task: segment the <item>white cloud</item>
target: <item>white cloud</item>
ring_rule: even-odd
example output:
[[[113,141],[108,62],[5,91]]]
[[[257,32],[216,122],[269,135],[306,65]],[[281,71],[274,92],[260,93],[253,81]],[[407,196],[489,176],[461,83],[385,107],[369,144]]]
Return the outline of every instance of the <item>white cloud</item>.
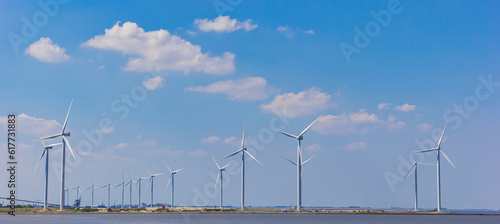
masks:
[[[220,139],[220,137],[212,136],[210,137],[209,137],[201,139],[201,142],[204,143],[214,143],[219,141]]]
[[[367,146],[367,144],[363,142],[353,142],[351,143],[346,146],[346,150],[351,151],[355,151],[365,149]]]
[[[136,136],[136,139],[141,140],[142,140],[143,137],[142,134],[138,134],[140,135]]]
[[[60,47],[52,42],[52,40],[48,37],[41,37],[40,39],[32,44],[25,50],[25,54],[27,54],[43,62],[54,63],[65,62],[71,58],[65,54],[65,49]]]
[[[427,132],[431,130],[432,130],[433,126],[429,124],[425,123],[423,123],[418,126],[421,131],[423,132]]]
[[[324,109],[335,106],[335,104],[331,103],[330,100],[331,96],[327,93],[321,92],[321,89],[316,88],[313,88],[300,92],[296,94],[292,93],[288,93],[281,95],[276,96],[273,101],[267,104],[263,104],[260,106],[262,113],[273,113],[280,116],[284,116],[292,118],[305,115],[315,114]]]
[[[242,29],[248,31],[258,28],[256,24],[252,24],[252,19],[247,19],[246,21],[242,22],[237,21],[237,19],[232,19],[228,16],[219,16],[213,20],[203,19],[196,19],[194,22],[197,26],[199,30],[206,32],[212,31],[219,32],[228,32],[228,33]]]
[[[311,34],[311,35],[315,34],[314,30],[310,29],[312,30],[307,30],[303,32],[306,34]]]
[[[248,101],[252,101],[266,99],[268,95],[273,89],[267,85],[266,79],[259,77],[248,77],[243,79],[233,80],[221,81],[213,83],[207,86],[201,86],[189,87],[185,88],[185,91],[205,92],[212,93],[220,93],[228,95],[229,99],[233,100]]]
[[[323,134],[352,134],[359,133],[363,134],[378,127],[386,125],[392,130],[401,127],[405,125],[405,123],[401,121],[396,121],[396,118],[393,116],[389,116],[387,121],[381,120],[377,115],[368,113],[364,108],[359,111],[351,114],[333,115],[328,114],[320,118],[315,126],[313,126],[313,129]]]
[[[391,103],[381,103],[379,104],[378,105],[378,109],[380,110],[385,109],[389,109],[389,105],[390,107]]]
[[[166,79],[160,76],[156,76],[156,77],[150,79],[146,81],[143,81],[143,85],[146,89],[150,90],[154,90],[160,88],[162,88],[164,85],[164,81],[165,83]]]
[[[101,129],[101,133],[102,132],[106,134],[108,134],[114,132],[114,128],[110,126],[109,127],[105,127]]]
[[[131,22],[127,22],[120,26],[118,22],[111,28],[105,30],[105,34],[95,36],[81,45],[84,46],[107,50],[112,50],[120,52],[126,55],[132,55],[140,57],[131,57],[124,69],[127,71],[146,72],[150,70],[159,71],[181,71],[187,74],[193,72],[202,72],[208,74],[223,75],[233,73],[235,69],[234,64],[235,55],[226,51],[222,56],[210,57],[208,53],[202,54],[200,46],[194,45],[187,41],[162,29],[154,31],[150,31],[146,32],[135,23]]]
[[[98,69],[102,69],[101,70],[106,68],[108,66],[104,65],[100,65],[98,68]]]
[[[292,30],[288,25],[284,26],[281,26],[277,27],[277,31],[280,33],[283,33],[287,38],[291,38],[293,37],[295,33]]]
[[[17,129],[18,132],[29,133],[35,133],[33,126],[43,138],[45,135],[54,134],[60,132],[62,127],[61,124],[54,120],[48,120],[41,118],[32,117],[23,113],[16,116],[18,126]],[[8,116],[0,116],[0,124],[4,127],[3,130],[7,129],[8,120]]]
[[[407,103],[403,105],[401,105],[395,106],[394,109],[401,112],[408,112],[416,109],[416,105],[410,105]]]
[[[129,145],[126,143],[120,143],[118,144],[112,148],[116,149],[122,149],[127,147]]]
[[[239,138],[232,136],[234,137],[231,137],[225,138],[223,142],[226,144],[231,144],[237,141],[238,139]]]
[[[307,147],[306,146],[306,151],[315,152],[319,151],[321,150],[321,146],[318,144],[315,144],[311,145]]]
[[[202,150],[194,150],[196,151],[191,151],[185,154],[188,156],[202,156],[207,154],[207,152]]]

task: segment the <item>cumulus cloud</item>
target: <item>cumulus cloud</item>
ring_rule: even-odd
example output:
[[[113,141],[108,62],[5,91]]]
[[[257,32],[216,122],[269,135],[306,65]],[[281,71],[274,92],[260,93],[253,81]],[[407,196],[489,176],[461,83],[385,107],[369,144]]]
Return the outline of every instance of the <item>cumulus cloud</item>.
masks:
[[[101,133],[102,132],[106,134],[108,134],[114,132],[114,128],[111,126],[107,127],[105,127],[101,129]]]
[[[295,33],[292,30],[288,25],[285,26],[278,26],[276,30],[277,30],[279,34],[280,33],[284,34],[286,38],[291,38],[293,37]]]
[[[30,116],[24,113],[22,113],[16,116],[18,126],[17,129],[18,132],[29,133],[35,133],[33,126],[42,136],[50,134],[54,134],[60,132],[62,127],[60,123],[54,120],[47,120],[43,118],[38,118]],[[4,127],[3,131],[7,129],[8,120],[8,116],[0,116],[0,125]]]
[[[311,35],[315,34],[314,30],[310,29],[312,30],[307,30],[303,32],[306,34],[311,34]]]
[[[191,151],[185,154],[188,156],[202,156],[207,154],[207,152],[202,150],[194,150],[196,151]]]
[[[431,130],[432,130],[433,126],[429,124],[425,123],[423,123],[419,125],[418,128],[423,132],[427,132]]]
[[[389,108],[391,104],[392,103],[381,103],[379,104],[378,105],[378,109],[380,110],[385,109],[389,109]]]
[[[353,142],[351,143],[346,146],[346,150],[351,151],[355,151],[365,149],[367,146],[367,144],[363,142]]]
[[[237,139],[239,138],[232,136],[234,137],[231,137],[225,138],[223,142],[226,144],[231,144],[239,140]]]
[[[331,97],[328,93],[321,92],[321,89],[316,88],[312,88],[307,90],[300,92],[296,94],[292,93],[288,93],[281,95],[276,96],[273,101],[267,104],[263,104],[260,106],[262,113],[272,113],[277,115],[282,116],[293,118],[300,116],[319,113],[317,112],[336,105],[329,101]]]
[[[307,147],[306,146],[306,151],[315,152],[319,151],[321,150],[321,146],[318,144],[315,144],[311,145]]]
[[[194,22],[197,26],[199,30],[206,32],[212,31],[219,32],[226,32],[228,33],[242,29],[246,31],[254,30],[257,26],[256,24],[252,24],[252,19],[247,19],[246,21],[242,22],[237,21],[237,19],[232,19],[228,16],[219,16],[213,20],[205,19],[196,19]]]
[[[392,130],[401,127],[405,125],[405,123],[401,121],[396,121],[396,118],[393,116],[389,116],[387,122],[381,119],[375,114],[371,114],[366,111],[366,109],[361,109],[360,111],[353,113],[349,114],[333,115],[329,114],[321,117],[313,128],[315,130],[323,134],[351,134],[360,133],[362,134],[375,129],[379,127],[384,125],[388,127]]]
[[[139,56],[130,58],[124,70],[128,71],[145,72],[149,70],[162,71],[180,71],[186,74],[193,72],[202,72],[207,74],[224,75],[233,73],[235,69],[234,62],[235,55],[226,51],[222,56],[212,57],[207,53],[202,53],[200,46],[191,43],[162,29],[154,31],[150,31],[146,32],[134,22],[126,22],[121,27],[118,22],[111,28],[105,30],[105,34],[95,36],[89,40],[82,44],[82,46],[106,50],[112,50],[120,52],[126,55]]]
[[[248,101],[252,101],[266,99],[269,93],[273,91],[273,89],[267,85],[266,79],[259,77],[248,77],[242,79],[222,81],[216,82],[211,84],[207,86],[201,86],[189,87],[185,88],[185,91],[203,92],[212,93],[221,93],[227,95],[231,100]]]
[[[412,111],[416,109],[416,105],[410,105],[407,103],[403,105],[401,105],[395,106],[394,109],[401,112],[407,112]]]
[[[160,76],[156,76],[156,77],[150,79],[146,81],[143,81],[143,85],[146,89],[150,90],[154,90],[160,88],[162,88],[164,85],[164,81],[165,83],[166,79]]]
[[[120,143],[118,144],[112,148],[116,149],[122,149],[127,147],[129,145],[126,143]]]
[[[216,136],[213,136],[209,137],[201,139],[201,142],[204,143],[214,143],[219,141],[220,139],[221,138]]]
[[[52,63],[56,63],[65,62],[71,58],[65,54],[65,49],[60,47],[52,42],[52,40],[48,37],[41,37],[41,39],[37,41],[32,44],[25,50],[25,54],[27,54],[43,62]]]

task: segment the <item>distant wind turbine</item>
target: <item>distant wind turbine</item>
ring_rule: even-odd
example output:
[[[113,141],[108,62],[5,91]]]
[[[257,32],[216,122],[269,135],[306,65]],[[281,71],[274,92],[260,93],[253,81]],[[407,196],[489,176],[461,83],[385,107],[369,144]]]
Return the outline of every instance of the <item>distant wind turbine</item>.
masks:
[[[433,164],[422,163],[415,161],[415,159],[413,155],[412,154],[413,163],[412,165],[403,179],[403,182],[410,173],[413,168],[414,168],[415,180],[415,211],[418,211],[418,202],[417,179],[418,181],[417,175],[417,171],[418,165],[435,165]]]
[[[241,178],[241,210],[244,210],[245,208],[244,204],[245,198],[245,154],[247,154],[249,156],[261,165],[263,166],[263,164],[259,162],[256,158],[247,151],[247,148],[245,148],[245,124],[244,126],[243,135],[242,139],[241,148],[225,157],[222,160],[233,156],[241,152],[242,156],[242,162],[241,173],[242,171]]]
[[[154,185],[154,177],[158,176],[163,174],[164,173],[153,174],[148,170],[149,175],[149,179],[148,184],[146,187],[150,184],[151,184],[151,207],[153,207],[153,195],[154,191],[153,193]]]
[[[115,188],[111,185],[109,178],[108,179],[108,184],[104,185],[105,186],[100,187],[100,189],[107,188],[107,208],[110,208],[110,192],[111,188]]]
[[[225,168],[230,164],[227,164],[222,167],[219,166],[219,165],[213,157],[212,158],[213,160],[217,166],[219,171],[218,174],[215,185],[215,188],[217,184],[220,177],[220,207],[222,210],[223,206],[223,171],[225,171]]]
[[[132,184],[135,183],[136,183],[136,182],[132,180],[130,176],[130,171],[129,173],[129,180],[126,184],[125,182],[125,186],[129,186],[129,208],[132,208],[132,204],[131,206],[132,200]]]
[[[443,138],[447,125],[448,121],[446,123],[441,136],[439,140],[436,148],[427,149],[418,151],[411,153],[421,153],[425,152],[436,151],[437,155],[437,211],[441,211],[441,195],[440,176],[440,155],[442,154],[451,165],[457,170],[457,169],[451,161],[447,156],[441,149],[441,145]]]
[[[62,137],[62,141],[63,149],[62,147],[61,166],[61,174],[60,203],[60,211],[64,210],[65,194],[64,195],[65,181],[65,152],[66,146],[68,147],[75,161],[77,161],[72,149],[66,136],[70,137],[70,132],[65,132],[65,129],[67,125],[69,115],[73,101],[74,100],[72,100],[69,108],[67,114],[66,118],[61,131],[60,133],[42,138],[41,138],[35,141],[38,141],[55,138],[60,137]]]
[[[91,178],[91,186],[83,192],[89,191],[87,190],[91,190],[91,208],[95,207],[94,206],[94,189],[98,189],[97,188],[94,184],[93,182],[93,178]]]
[[[122,193],[121,208],[125,207],[124,206],[124,193],[125,185],[123,173],[122,174],[122,182],[113,188],[116,188],[120,186],[122,186]]]
[[[140,208],[142,206],[141,201],[141,181],[149,178],[147,177],[138,177],[138,180],[135,182],[137,183],[139,187],[138,188],[138,208]]]
[[[176,173],[184,169],[182,168],[174,171],[173,172],[165,161],[163,161],[166,166],[170,172],[170,175],[169,180],[166,186],[167,190],[170,182],[172,183],[171,196],[171,206],[173,209],[174,205],[174,178]]]
[[[42,145],[43,143],[44,148],[36,166],[34,170],[33,175],[34,175],[40,162],[44,156],[45,154],[45,160],[46,158],[45,165],[45,174],[44,193],[44,210],[47,210],[48,208],[47,200],[48,196],[48,175],[49,155],[49,150],[58,145],[62,145],[62,143],[58,143],[49,145],[45,145],[44,141],[42,140],[41,139]],[[35,128],[33,127],[35,131],[39,138],[41,138],[39,134]]]
[[[297,162],[295,163],[297,167],[297,211],[301,211],[302,207],[302,167],[305,163],[302,162],[302,150],[301,141],[303,140],[303,136],[313,125],[316,122],[323,116],[321,115],[297,136],[281,131],[270,128],[273,130],[277,132],[292,138],[296,139],[298,144],[297,147]],[[310,159],[306,161],[306,162],[310,160]]]

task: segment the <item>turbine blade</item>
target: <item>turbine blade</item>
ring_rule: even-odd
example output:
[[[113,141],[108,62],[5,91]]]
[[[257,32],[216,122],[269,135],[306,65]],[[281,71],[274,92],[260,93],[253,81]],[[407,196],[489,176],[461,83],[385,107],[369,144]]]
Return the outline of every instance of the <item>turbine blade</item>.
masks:
[[[218,174],[214,187],[214,189],[217,185],[218,181],[220,177],[220,172],[218,172]]]
[[[145,166],[145,167],[147,170],[149,175],[151,176],[152,175],[148,168]]]
[[[416,162],[417,164],[422,165],[435,165],[437,164],[425,163]]]
[[[150,176],[147,184],[146,187],[147,189],[148,187],[151,182],[151,179],[155,176],[151,176],[151,178]]]
[[[440,153],[444,154],[443,155],[448,161],[455,169],[456,171],[457,169],[455,166],[444,152],[445,151],[440,150]]]
[[[63,135],[62,136],[62,137],[65,143],[68,147],[75,161],[77,161],[77,160],[74,153],[73,152],[72,148],[71,147],[67,138]]]
[[[171,174],[168,181],[166,187],[166,189],[167,191],[170,184],[173,174]]]
[[[213,157],[212,158],[213,160],[217,166],[219,170],[221,169],[219,165]]]
[[[281,131],[275,129],[269,128],[272,130],[280,133],[289,137],[297,139],[298,137],[294,135]]]
[[[261,165],[264,166],[263,164],[258,161],[255,157],[248,152],[249,151],[244,150],[243,152],[247,154],[248,155],[257,162]]]
[[[312,159],[318,155],[315,155],[313,156],[302,163],[303,166],[305,164]]]
[[[220,168],[219,170],[223,170],[224,169],[231,164],[226,164],[226,165]]]
[[[41,138],[41,137],[38,132],[34,127],[35,126],[32,126],[37,135],[40,140]],[[42,139],[41,141],[44,146],[45,149],[47,147],[43,141]]]
[[[173,171],[173,173],[176,173],[183,170],[185,168],[183,168]]]
[[[61,133],[64,133],[65,129],[67,125],[67,123],[69,116],[70,111],[72,106],[73,100],[73,98],[70,104],[70,106],[68,110],[67,115],[65,119],[65,121],[63,125]]]
[[[403,179],[404,182],[405,179],[408,175],[415,165],[415,162],[410,168],[409,170]]]
[[[441,136],[438,143],[437,148],[440,148],[441,143],[446,129],[448,121],[447,121],[444,128]]]
[[[318,121],[323,115],[320,115],[317,119],[312,122],[307,128],[302,131],[302,132],[298,137],[302,136],[303,135],[312,127],[314,123]]]
[[[164,174],[162,173],[158,173],[156,174],[151,175],[154,177],[157,176]]]
[[[411,154],[418,153],[427,152],[437,150],[437,148],[430,148],[432,149],[428,149],[412,152],[411,153]]]
[[[62,145],[62,143],[57,143],[53,144],[45,146],[45,148],[56,147],[54,146]]]
[[[296,166],[297,164],[294,162],[284,157],[282,158],[284,159]]]
[[[244,127],[243,131],[242,142],[241,148],[244,148],[245,136],[245,128],[246,124],[244,122]]]
[[[38,161],[34,170],[33,175],[34,175],[37,169],[37,167],[38,167],[40,162],[45,154],[45,151],[48,150],[44,148],[44,149]]]
[[[56,134],[54,135],[53,135],[42,138],[35,140],[34,141],[34,142],[39,141],[50,139],[51,139],[61,136],[61,134]]]
[[[227,156],[220,160],[223,160],[227,158],[231,157],[237,154],[241,151],[243,150],[241,149],[238,150]]]
[[[166,166],[170,172],[171,174],[172,172],[172,171],[165,161],[163,161]]]

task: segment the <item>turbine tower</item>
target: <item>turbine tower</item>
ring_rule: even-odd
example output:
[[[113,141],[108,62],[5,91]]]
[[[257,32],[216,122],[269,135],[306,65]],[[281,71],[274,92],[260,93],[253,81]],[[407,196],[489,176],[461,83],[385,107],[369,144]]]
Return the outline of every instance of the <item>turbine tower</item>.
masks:
[[[49,150],[53,148],[55,146],[60,145],[63,143],[58,143],[49,145],[45,145],[44,141],[43,140],[41,141],[44,147],[44,148],[37,164],[33,173],[33,175],[34,175],[40,162],[44,156],[45,154],[45,160],[46,158],[45,165],[45,174],[44,193],[44,210],[47,210],[48,208],[47,200],[48,196],[48,174],[49,154]],[[39,134],[35,128],[34,127],[36,134],[37,134],[39,138],[41,138]]]
[[[303,140],[303,136],[313,125],[317,120],[323,116],[321,115],[297,136],[281,131],[270,128],[273,130],[277,132],[297,140],[297,162],[295,163],[297,168],[297,211],[301,211],[302,207],[302,167],[305,163],[302,162],[302,150],[301,141]],[[308,159],[306,162],[309,161]]]
[[[125,207],[124,206],[124,192],[125,184],[123,174],[122,172],[122,183],[121,183],[114,187],[115,188],[120,187],[118,186],[122,186],[122,195],[121,208]]]
[[[164,173],[153,174],[152,175],[148,169],[149,177],[148,185],[151,184],[151,207],[153,207],[153,194],[154,192],[153,193],[154,185],[154,177],[158,176],[163,174]]]
[[[93,182],[93,178],[91,178],[91,186],[87,189],[83,192],[85,192],[91,189],[92,190],[91,193],[92,193],[91,196],[91,208],[95,207],[94,206],[94,189],[98,189],[97,188],[94,184]]]
[[[138,192],[138,208],[140,208],[142,206],[141,201],[141,181],[149,178],[147,177],[138,177],[138,180],[134,183],[137,183],[139,185]]]
[[[222,167],[219,166],[219,165],[213,157],[212,158],[213,160],[217,166],[219,170],[215,185],[214,187],[216,187],[217,184],[220,177],[220,207],[222,210],[223,206],[223,173],[222,173],[229,164],[227,164]]]
[[[129,180],[125,185],[125,186],[129,186],[129,208],[132,208],[132,204],[131,206],[132,200],[132,184],[135,183],[136,183],[136,182],[132,180],[130,176],[130,171],[129,174]]]
[[[110,208],[110,189],[113,188],[114,188],[110,183],[109,177],[108,179],[108,184],[107,184],[99,188],[102,189],[107,187],[107,208]]]
[[[445,131],[447,126],[447,121],[446,123],[441,136],[439,140],[436,148],[427,149],[418,151],[411,153],[421,153],[425,152],[436,151],[437,155],[437,211],[440,212],[441,210],[441,195],[440,176],[440,155],[442,154],[446,159],[454,168],[456,171],[457,169],[451,161],[447,156],[441,149],[441,145]]]
[[[245,124],[244,127],[242,141],[241,148],[235,152],[232,153],[222,159],[223,160],[227,158],[231,157],[241,152],[242,156],[242,165],[241,170],[242,174],[241,175],[241,210],[243,210],[245,209],[244,202],[245,196],[244,198],[245,192],[245,154],[247,154],[249,156],[261,165],[263,166],[263,164],[259,162],[256,158],[247,151],[247,148],[245,148]]]
[[[165,161],[163,161],[166,166],[170,172],[170,175],[169,180],[166,186],[167,191],[170,182],[172,183],[171,196],[171,208],[175,207],[174,206],[174,175],[178,172],[182,170],[183,170],[183,168],[173,171],[170,168]]]
[[[42,138],[41,138],[35,141],[38,141],[55,138],[60,137],[62,137],[62,141],[63,149],[62,147],[61,166],[61,178],[60,199],[60,211],[64,210],[65,194],[64,195],[65,181],[65,156],[66,146],[68,147],[75,161],[77,161],[72,149],[66,136],[70,137],[70,132],[65,132],[65,131],[67,124],[69,115],[73,101],[74,100],[72,100],[69,108],[67,114],[66,118],[61,131],[60,133]]]
[[[77,185],[71,189],[75,189],[76,191],[76,200],[79,200],[80,199],[79,196],[80,191],[79,193],[80,189],[79,182],[77,182]]]
[[[417,171],[418,165],[435,165],[433,164],[422,163],[415,161],[415,159],[413,155],[412,154],[413,163],[412,165],[403,179],[403,182],[410,173],[413,168],[414,168],[415,180],[415,211],[418,211],[418,200],[417,183]]]

